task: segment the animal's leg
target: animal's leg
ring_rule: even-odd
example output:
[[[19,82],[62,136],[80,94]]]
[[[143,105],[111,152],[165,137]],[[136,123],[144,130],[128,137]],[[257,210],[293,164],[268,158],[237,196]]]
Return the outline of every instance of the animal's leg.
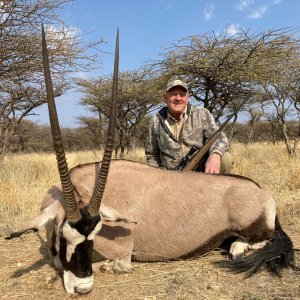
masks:
[[[239,235],[245,239],[243,240],[239,238],[236,242],[231,245],[229,252],[230,255],[233,260],[240,258],[243,254],[249,250],[257,250],[262,248],[268,243],[268,239],[271,238],[272,234],[274,233],[276,212],[276,206],[273,200],[271,198],[270,201],[266,203],[263,213],[259,218],[258,216],[250,226],[249,225],[244,229],[238,231]]]
[[[275,225],[275,229],[271,238],[259,243],[256,243],[251,246],[252,249],[258,249],[243,259],[236,262],[232,264],[232,269],[236,272],[248,271],[248,275],[251,275],[258,271],[263,265],[267,265],[269,269],[277,275],[280,276],[280,271],[282,268],[286,268],[290,267],[297,271],[297,268],[294,264],[294,253],[293,244],[289,237],[282,229],[277,216],[276,215]]]
[[[130,224],[137,224],[137,222],[133,221],[131,221],[127,219],[117,211],[113,208],[110,207],[103,204],[101,204],[100,211],[100,213],[104,221],[111,222],[113,221],[118,222],[124,222]]]
[[[129,273],[133,271],[133,268],[131,264],[131,255],[128,259],[128,257],[124,258],[118,258],[114,260],[109,260],[98,262],[96,262],[92,264],[93,272],[100,272],[98,271],[105,272],[111,270],[111,269],[117,274]]]
[[[55,266],[55,268],[59,271],[63,271],[63,267],[59,258],[57,254],[56,256],[53,257],[53,262]]]
[[[268,243],[267,239],[266,241],[259,242],[257,243],[253,243],[249,244],[249,250],[257,250],[262,248]]]
[[[93,272],[98,273],[99,271],[104,272],[111,270],[112,267],[114,263],[114,261],[109,260],[105,260],[107,261],[94,262],[92,265]]]
[[[246,251],[248,251],[250,246],[248,242],[239,238],[234,242],[232,243],[230,248],[229,250],[229,254],[232,260],[236,260],[241,258],[243,256]]]
[[[256,243],[248,243],[247,241],[240,239],[238,239],[234,242],[233,242],[230,248],[229,252],[230,256],[233,260],[240,259],[247,251],[252,250],[257,250],[263,248],[268,242],[269,241],[264,241]]]
[[[57,247],[60,247],[56,244],[59,237],[55,234],[54,230],[55,232],[54,226],[55,228],[54,222],[51,222],[46,224],[46,234],[47,240],[48,252],[50,256],[50,258],[55,267],[58,271],[62,271],[64,270],[59,257],[56,246]]]
[[[130,257],[129,259],[127,258],[117,258],[114,262],[113,266],[112,267],[113,271],[117,274],[129,273],[133,271],[133,268],[131,262],[131,255],[128,257]]]
[[[19,237],[23,234],[29,231],[35,231],[35,232],[39,230],[49,222],[50,222],[55,219],[58,210],[60,206],[59,202],[55,201],[54,203],[42,210],[39,214],[29,221],[19,230],[11,233],[10,236],[4,238],[6,239],[10,239],[14,238]]]

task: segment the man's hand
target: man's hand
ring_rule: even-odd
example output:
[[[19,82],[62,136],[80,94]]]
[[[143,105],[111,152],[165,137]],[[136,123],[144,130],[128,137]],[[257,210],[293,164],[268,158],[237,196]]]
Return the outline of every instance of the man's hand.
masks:
[[[221,156],[217,153],[212,153],[208,158],[205,165],[205,173],[214,174],[219,174],[220,172]]]

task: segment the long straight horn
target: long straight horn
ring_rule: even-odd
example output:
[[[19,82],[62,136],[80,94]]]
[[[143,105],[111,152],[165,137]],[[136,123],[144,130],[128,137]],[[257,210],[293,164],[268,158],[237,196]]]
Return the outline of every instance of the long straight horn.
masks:
[[[119,54],[119,30],[117,30],[116,43],[115,53],[114,72],[113,77],[112,98],[111,102],[109,122],[109,126],[107,134],[105,150],[101,166],[96,185],[94,190],[93,195],[87,209],[91,216],[95,216],[99,214],[99,211],[107,179],[113,149],[115,132],[116,123],[117,105],[118,81]]]
[[[42,25],[42,43],[43,61],[45,81],[46,87],[48,107],[52,135],[54,148],[56,156],[61,183],[66,206],[66,216],[68,221],[75,222],[80,219],[80,214],[78,206],[75,197],[73,186],[70,177],[67,162],[65,157],[65,153],[62,141],[59,123],[57,114],[52,85],[49,63],[48,57],[46,40],[45,35],[44,28]]]

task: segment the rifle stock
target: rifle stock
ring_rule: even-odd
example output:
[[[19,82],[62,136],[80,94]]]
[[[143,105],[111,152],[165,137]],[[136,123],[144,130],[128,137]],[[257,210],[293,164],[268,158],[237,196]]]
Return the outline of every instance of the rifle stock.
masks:
[[[186,165],[186,166],[181,169],[184,171],[192,171],[196,169],[205,155],[209,150],[213,143],[217,140],[221,133],[221,131],[217,131],[212,137],[212,138],[208,140],[205,144],[195,155]]]
[[[202,148],[198,148],[194,146],[193,145],[191,149],[189,152],[179,163],[175,168],[175,170],[193,171],[194,170],[198,167],[201,162],[201,161],[215,141],[218,139],[221,134],[222,129],[223,129],[230,120],[241,108],[249,99],[251,95],[249,94],[246,98],[237,108],[226,120],[204,145]]]

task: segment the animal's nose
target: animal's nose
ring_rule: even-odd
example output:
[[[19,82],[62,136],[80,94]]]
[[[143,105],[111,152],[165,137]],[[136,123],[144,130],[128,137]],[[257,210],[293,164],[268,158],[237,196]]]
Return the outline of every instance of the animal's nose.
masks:
[[[85,294],[89,293],[92,289],[93,285],[93,278],[92,276],[90,277],[82,278],[81,280],[76,282],[75,285],[75,291],[80,294]]]
[[[79,286],[75,288],[75,291],[80,294],[85,294],[89,293],[92,289],[92,285],[88,286],[84,285],[79,285]]]

